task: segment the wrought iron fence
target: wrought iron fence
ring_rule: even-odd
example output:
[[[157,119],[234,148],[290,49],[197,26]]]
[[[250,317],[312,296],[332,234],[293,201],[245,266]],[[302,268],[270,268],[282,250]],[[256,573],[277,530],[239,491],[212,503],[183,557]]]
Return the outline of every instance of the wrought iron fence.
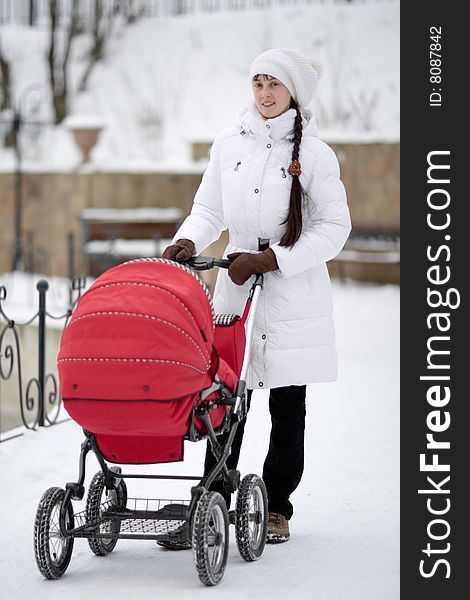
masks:
[[[85,278],[75,277],[70,283],[69,305],[64,313],[60,315],[54,315],[47,311],[47,292],[49,288],[49,282],[43,278],[35,285],[39,296],[39,306],[37,312],[28,320],[21,323],[9,318],[2,304],[7,300],[7,290],[5,285],[0,286],[0,383],[12,379],[16,367],[18,398],[22,423],[28,430],[51,425],[57,422],[61,406],[61,400],[55,375],[46,371],[46,318],[64,322],[63,329],[67,325],[73,309],[85,286]],[[22,357],[19,332],[19,328],[27,327],[37,321],[38,326],[37,343],[37,371],[35,376],[30,378],[25,386],[22,365]],[[2,442],[22,434],[8,435],[0,440]],[[6,323],[1,327],[1,319]],[[6,337],[10,335],[10,342]]]
[[[130,22],[140,18],[166,17],[202,13],[207,12],[232,11],[321,4],[358,4],[399,1],[397,0],[101,0],[101,9],[104,15],[121,14]],[[41,25],[48,26],[50,17],[49,0],[0,0],[0,23],[16,23],[34,26]],[[77,7],[78,12],[77,16],[80,26],[87,30],[94,21],[96,0],[80,0]],[[59,23],[68,25],[73,5],[72,0],[57,0],[57,10]]]

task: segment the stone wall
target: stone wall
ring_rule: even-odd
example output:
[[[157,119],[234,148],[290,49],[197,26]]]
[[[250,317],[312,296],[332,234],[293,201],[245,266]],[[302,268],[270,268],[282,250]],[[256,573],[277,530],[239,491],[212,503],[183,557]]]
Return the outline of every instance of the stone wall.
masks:
[[[76,266],[79,271],[85,267],[81,254],[82,232],[80,216],[82,210],[89,207],[130,208],[158,206],[163,207],[180,206],[185,212],[189,212],[194,194],[200,180],[200,174],[179,175],[170,174],[74,173],[61,174],[53,173],[25,173],[23,177],[23,231],[34,231],[35,263],[44,274],[67,275],[67,234],[73,231],[77,244],[78,258]],[[0,271],[10,271],[14,241],[14,175],[1,173],[0,181]]]
[[[353,226],[368,228],[400,229],[400,149],[399,144],[331,144],[337,155],[340,165],[342,180],[346,188]]]
[[[67,275],[67,233],[74,232],[77,248],[76,272],[83,272],[85,266],[81,251],[82,235],[80,213],[84,208],[93,207],[129,208],[154,206],[163,207],[177,206],[189,213],[194,195],[201,178],[200,174],[149,173],[108,173],[79,171],[74,173],[24,173],[23,178],[23,231],[34,233],[33,243],[35,268],[46,274]],[[399,144],[332,144],[340,162],[342,179],[347,191],[353,226],[366,227],[399,228]],[[11,270],[14,235],[15,198],[14,193],[14,174],[0,172],[0,272]]]

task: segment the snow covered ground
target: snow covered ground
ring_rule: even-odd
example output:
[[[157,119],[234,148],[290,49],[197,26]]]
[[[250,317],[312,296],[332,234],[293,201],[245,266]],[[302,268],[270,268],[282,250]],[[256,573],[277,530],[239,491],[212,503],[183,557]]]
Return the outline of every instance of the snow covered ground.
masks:
[[[334,285],[336,325],[341,374],[337,383],[310,386],[308,395],[305,475],[293,498],[295,513],[291,523],[292,540],[284,545],[267,546],[261,560],[255,563],[246,563],[238,555],[232,529],[229,559],[224,579],[214,590],[207,589],[198,581],[191,552],[168,552],[147,541],[120,541],[112,554],[100,559],[91,553],[85,540],[77,540],[69,569],[60,581],[47,581],[37,572],[32,549],[32,527],[38,499],[47,487],[60,486],[76,478],[82,431],[71,421],[0,444],[0,596],[12,600],[29,598],[53,600],[66,597],[70,600],[96,599],[110,596],[114,600],[172,596],[179,599],[203,598],[215,593],[219,599],[250,598],[285,598],[327,600],[399,600],[399,288],[395,286],[362,285],[349,282]],[[268,442],[269,428],[266,392],[255,392],[249,417],[240,465],[241,473],[260,472]],[[166,498],[188,497],[188,483],[129,482],[129,495]],[[153,470],[161,473],[200,474],[205,443],[187,444],[184,463],[141,468],[142,472]],[[87,482],[97,469],[96,460],[88,458]]]
[[[104,127],[87,169],[161,170],[185,171],[197,168],[190,154],[190,143],[211,141],[219,131],[233,125],[239,110],[251,100],[249,65],[260,52],[273,47],[296,47],[307,55],[318,68],[320,75],[318,94],[311,106],[319,122],[320,134],[326,141],[342,142],[398,141],[399,134],[399,0],[384,2],[349,3],[323,2],[255,10],[190,15],[170,18],[143,19],[130,26],[117,22],[105,50],[105,55],[92,72],[87,91],[78,93],[78,83],[86,67],[90,36],[82,35],[75,39],[71,51],[69,88],[71,93],[70,110],[73,120],[100,122]],[[13,86],[12,98],[27,119],[50,121],[52,117],[46,58],[49,32],[43,27],[1,26],[0,31],[2,50],[12,65]],[[52,169],[70,171],[80,164],[80,154],[65,123],[57,127],[25,126],[23,138],[24,168],[31,171]],[[13,150],[0,148],[0,170],[14,169]]]

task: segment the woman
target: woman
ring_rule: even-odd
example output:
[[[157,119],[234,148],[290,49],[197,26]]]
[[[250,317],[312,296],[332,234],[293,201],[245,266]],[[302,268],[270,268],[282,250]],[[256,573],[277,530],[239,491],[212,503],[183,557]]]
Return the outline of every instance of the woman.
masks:
[[[174,243],[165,250],[163,257],[178,261],[186,260],[217,240],[224,229],[229,230],[229,242],[225,254],[232,262],[230,268],[219,272],[214,294],[214,305],[217,313],[242,313],[253,273],[265,273],[265,284],[255,322],[252,362],[247,378],[248,402],[254,389],[270,389],[269,407],[272,423],[269,449],[262,475],[267,487],[269,513],[268,542],[284,542],[290,538],[289,523],[293,510],[289,497],[299,484],[303,471],[306,384],[336,380],[336,357],[332,311],[332,294],[326,263],[337,255],[345,243],[351,227],[344,188],[339,178],[339,167],[334,151],[319,139],[314,118],[306,108],[316,92],[318,76],[306,57],[295,49],[269,49],[255,59],[250,68],[255,103],[240,114],[237,126],[220,133],[214,141],[208,166],[194,200],[192,211],[176,234]],[[237,467],[245,421],[239,425],[227,465],[230,470]],[[214,465],[214,459],[209,447],[206,454],[205,473]],[[224,493],[220,482],[214,482],[212,488]]]

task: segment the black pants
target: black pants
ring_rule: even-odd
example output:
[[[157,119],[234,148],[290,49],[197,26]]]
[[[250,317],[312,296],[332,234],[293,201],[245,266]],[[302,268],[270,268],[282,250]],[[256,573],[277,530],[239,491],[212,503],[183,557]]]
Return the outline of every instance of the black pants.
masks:
[[[290,519],[293,513],[293,507],[289,500],[290,496],[300,483],[304,467],[304,452],[305,408],[306,385],[275,388],[270,389],[269,406],[272,424],[268,454],[265,460],[263,470],[263,477],[267,490],[269,511],[279,513]],[[237,468],[245,428],[246,420],[239,423],[229,456],[226,463],[229,470]],[[216,463],[208,441],[205,459],[204,474],[208,473]],[[224,491],[222,481],[215,480],[210,489],[222,493],[229,507],[231,496]],[[218,437],[219,443],[224,444],[229,434],[224,434]],[[249,411],[251,400],[252,390],[248,390],[247,401]]]

